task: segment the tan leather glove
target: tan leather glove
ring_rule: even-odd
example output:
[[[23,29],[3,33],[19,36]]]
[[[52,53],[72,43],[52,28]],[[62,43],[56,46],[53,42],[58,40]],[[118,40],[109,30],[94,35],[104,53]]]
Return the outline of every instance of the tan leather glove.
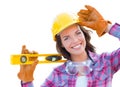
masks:
[[[88,9],[82,9],[77,13],[79,17],[80,23],[79,21],[80,25],[85,26],[94,30],[97,32],[98,36],[102,36],[105,32],[106,28],[107,30],[108,23],[112,23],[109,21],[104,20],[104,19],[100,13],[93,7],[88,5],[86,5],[84,6]]]
[[[38,63],[37,57],[33,57],[35,58],[30,58],[34,60],[34,63],[33,64],[25,65],[20,65],[20,70],[18,74],[18,78],[24,82],[29,82],[34,80],[33,74],[36,66]],[[20,53],[24,54],[28,54],[32,52],[27,51],[29,50],[28,49],[27,50],[25,45],[23,46],[22,47],[22,52]],[[38,52],[33,51],[32,53],[35,54]]]

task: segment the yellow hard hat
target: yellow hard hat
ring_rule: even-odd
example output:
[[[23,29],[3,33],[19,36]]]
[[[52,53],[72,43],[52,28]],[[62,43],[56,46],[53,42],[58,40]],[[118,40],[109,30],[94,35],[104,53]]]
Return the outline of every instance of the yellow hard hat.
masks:
[[[75,23],[79,22],[78,17],[74,15],[74,16],[67,13],[62,13],[58,15],[57,16],[54,21],[53,23],[52,30],[53,38],[56,42],[55,37],[55,35],[59,33],[66,28],[71,25]]]

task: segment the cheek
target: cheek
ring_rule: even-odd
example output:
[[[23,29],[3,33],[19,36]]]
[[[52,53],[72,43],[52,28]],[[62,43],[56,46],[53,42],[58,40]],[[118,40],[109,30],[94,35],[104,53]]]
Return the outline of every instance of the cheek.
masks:
[[[84,38],[83,43],[84,41],[84,45],[86,48],[86,40]]]
[[[83,44],[86,48],[86,41],[84,36],[78,38],[80,39],[78,40],[82,41]]]
[[[68,48],[70,44],[69,42],[62,41],[62,47],[64,47],[65,49],[69,49]]]

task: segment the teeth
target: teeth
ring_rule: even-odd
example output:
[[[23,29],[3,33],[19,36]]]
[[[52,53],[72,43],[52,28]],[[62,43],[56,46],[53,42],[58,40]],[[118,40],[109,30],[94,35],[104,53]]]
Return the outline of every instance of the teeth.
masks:
[[[80,48],[81,46],[82,45],[77,45],[72,48]]]

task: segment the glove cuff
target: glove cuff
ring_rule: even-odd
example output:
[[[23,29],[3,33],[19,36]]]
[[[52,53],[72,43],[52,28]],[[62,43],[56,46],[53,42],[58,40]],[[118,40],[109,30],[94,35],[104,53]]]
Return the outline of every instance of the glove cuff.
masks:
[[[98,25],[95,27],[97,27],[96,31],[98,36],[100,37],[106,33],[105,31],[106,31],[108,24],[108,22],[104,20],[100,20],[99,22],[98,20]]]
[[[26,76],[22,74],[24,73],[18,73],[18,77],[23,83],[26,82],[24,83],[30,82],[34,80],[33,76]]]

